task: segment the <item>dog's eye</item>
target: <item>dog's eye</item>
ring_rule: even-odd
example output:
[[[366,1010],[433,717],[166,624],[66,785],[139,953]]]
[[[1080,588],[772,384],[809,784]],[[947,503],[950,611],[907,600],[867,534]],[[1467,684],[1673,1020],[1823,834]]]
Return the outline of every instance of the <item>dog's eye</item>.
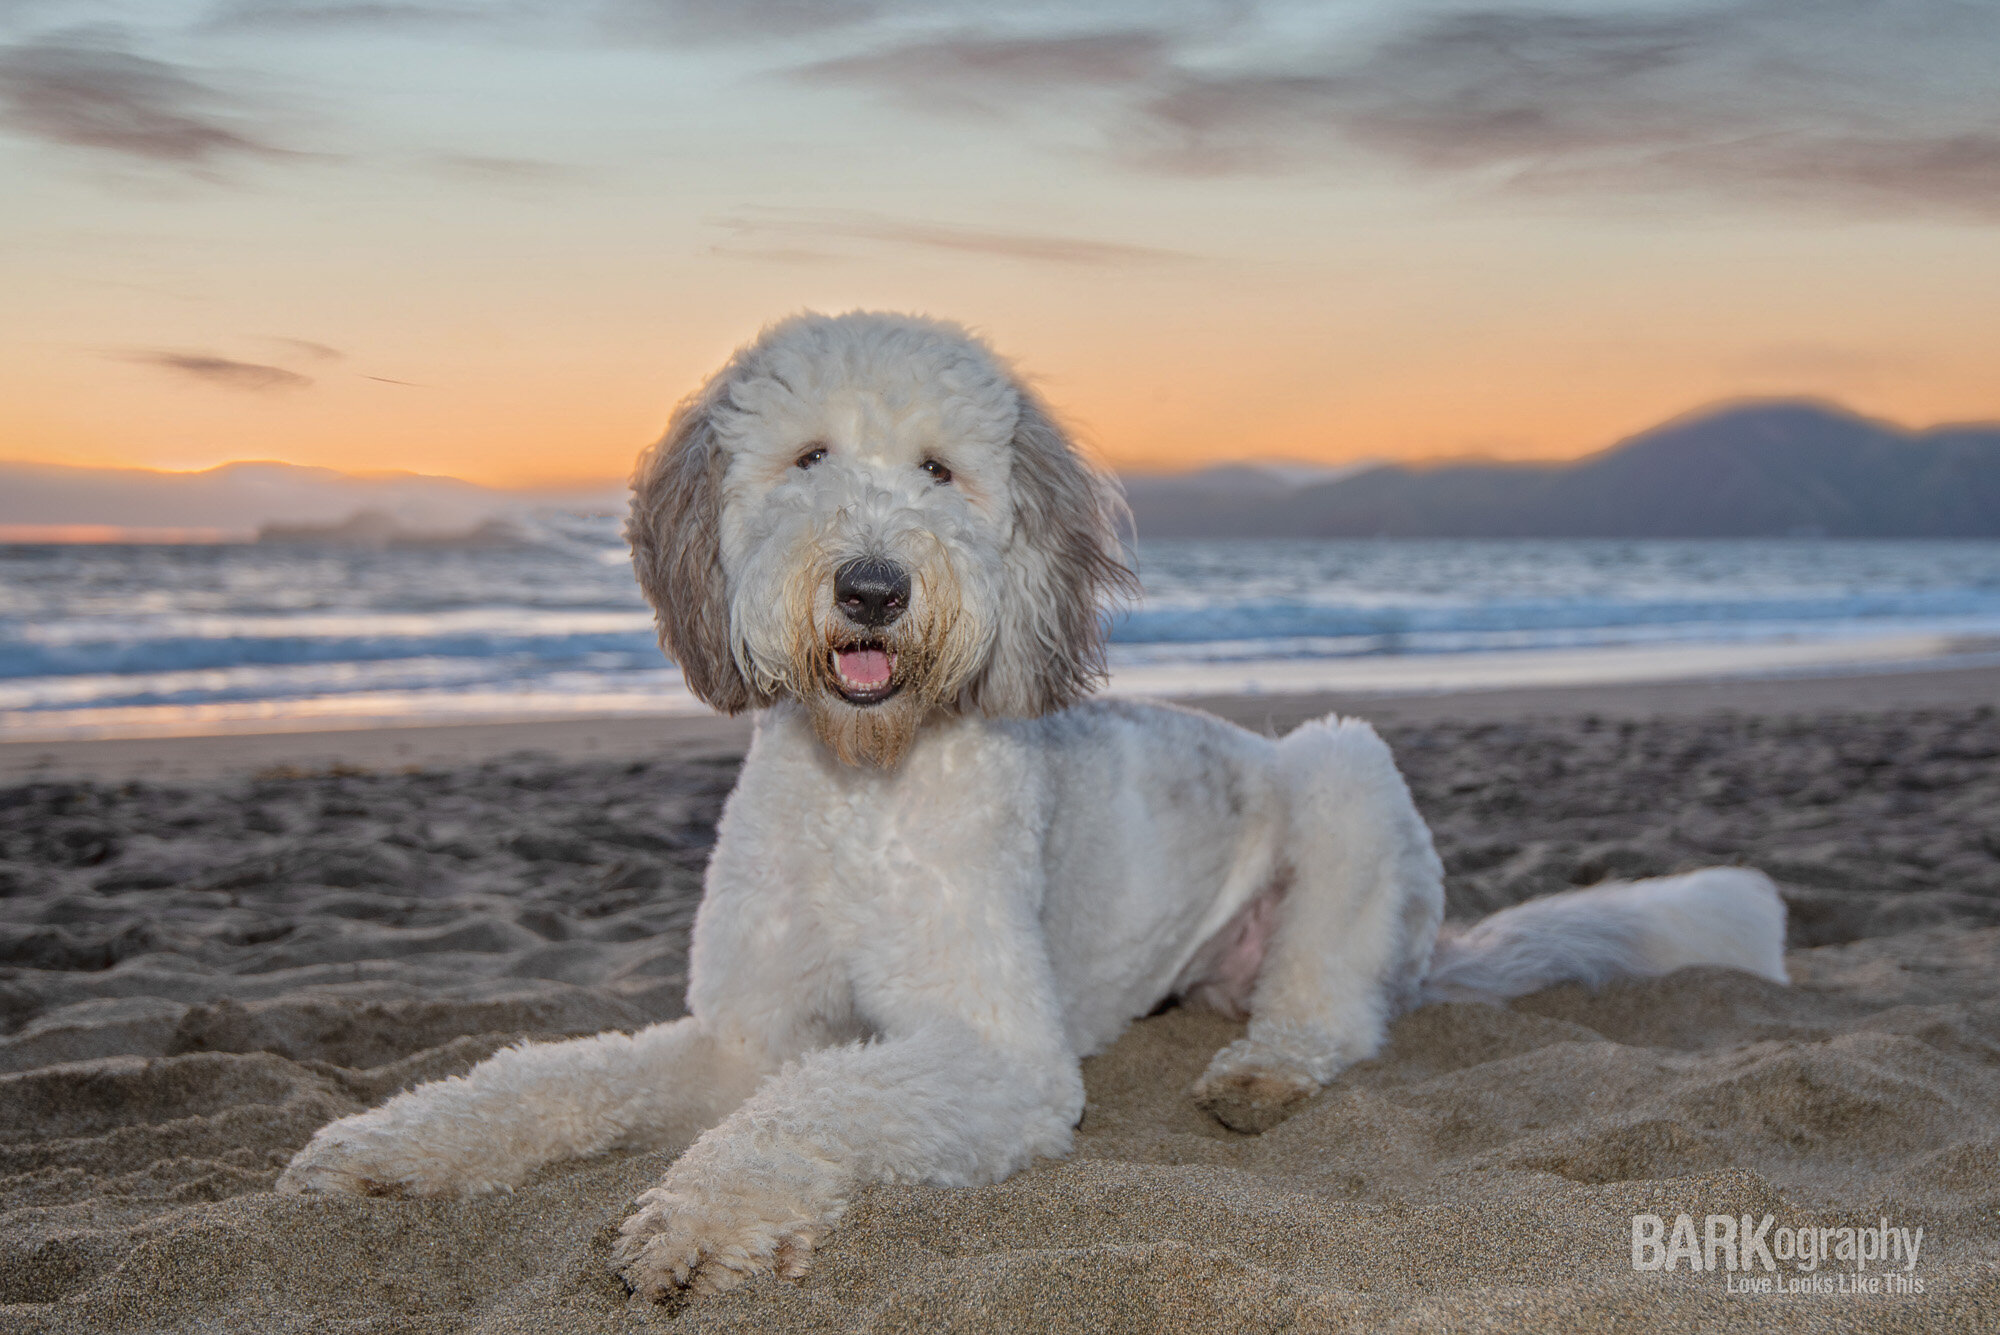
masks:
[[[926,460],[919,466],[939,484],[945,484],[950,482],[953,476],[950,469],[942,463],[936,460]]]
[[[826,458],[828,451],[824,446],[813,445],[801,454],[795,462],[796,466],[802,470],[809,469]]]

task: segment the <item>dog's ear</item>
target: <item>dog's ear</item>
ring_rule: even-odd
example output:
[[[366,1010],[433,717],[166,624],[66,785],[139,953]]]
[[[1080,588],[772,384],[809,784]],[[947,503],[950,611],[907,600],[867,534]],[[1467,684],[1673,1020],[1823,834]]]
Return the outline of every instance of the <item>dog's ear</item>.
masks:
[[[1034,392],[1016,383],[1020,410],[1011,443],[1012,534],[1005,549],[1002,602],[991,661],[967,691],[967,704],[989,715],[1033,717],[1059,709],[1086,695],[1105,678],[1103,639],[1106,613],[1115,597],[1136,595],[1139,583],[1125,560],[1122,540],[1131,518],[1117,482],[1084,459]]]
[[[726,459],[715,439],[711,412],[724,389],[721,377],[677,407],[664,437],[640,456],[631,484],[633,496],[626,529],[638,582],[653,608],[661,646],[680,668],[691,692],[727,715],[738,713],[752,704],[750,689],[731,652],[727,584],[720,553],[720,499]]]

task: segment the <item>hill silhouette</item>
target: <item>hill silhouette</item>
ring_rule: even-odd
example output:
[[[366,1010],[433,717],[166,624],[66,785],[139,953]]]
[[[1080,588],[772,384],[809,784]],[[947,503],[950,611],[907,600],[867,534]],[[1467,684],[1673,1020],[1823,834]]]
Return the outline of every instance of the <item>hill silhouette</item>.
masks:
[[[462,529],[539,507],[603,509],[623,508],[622,486],[611,481],[596,489],[507,491],[449,477],[408,473],[360,474],[273,461],[244,461],[195,472],[102,468],[0,461],[0,526],[100,525],[142,532],[158,528],[202,530],[247,539],[264,526],[336,526],[351,523],[360,515],[375,514],[409,532]]]
[[[2000,425],[1942,426],[1915,433],[1820,402],[1784,400],[1738,403],[1689,414],[1582,459],[1553,464],[1463,463],[1435,466],[1382,465],[1317,485],[1286,486],[1274,477],[1246,478],[1241,468],[1170,478],[1134,479],[1129,492],[1142,537],[1922,537],[2000,537]]]
[[[1688,414],[1582,459],[1555,463],[1474,462],[1322,468],[1230,464],[1183,475],[1133,474],[1124,479],[1140,535],[1145,538],[1274,537],[2000,537],[2000,424],[1952,425],[1911,432],[1819,401],[1780,400],[1736,403]],[[625,502],[621,484],[529,491],[504,491],[451,478],[408,474],[359,475],[275,462],[242,462],[191,474],[0,462],[0,525],[202,526],[248,539],[263,525],[338,526],[375,511],[410,531],[460,529],[539,507],[619,511]]]

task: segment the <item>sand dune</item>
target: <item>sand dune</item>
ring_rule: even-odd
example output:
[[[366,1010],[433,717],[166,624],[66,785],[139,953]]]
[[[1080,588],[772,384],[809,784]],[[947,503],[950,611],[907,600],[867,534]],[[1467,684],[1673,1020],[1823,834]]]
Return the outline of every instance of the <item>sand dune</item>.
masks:
[[[1399,1021],[1389,1050],[1264,1137],[1231,1134],[1196,1111],[1181,1091],[1236,1027],[1204,1012],[1171,1011],[1143,1022],[1085,1070],[1090,1100],[1075,1154],[984,1190],[872,1190],[827,1242],[810,1275],[667,1311],[632,1306],[605,1267],[611,1230],[672,1154],[631,1155],[549,1169],[514,1196],[457,1203],[290,1198],[269,1191],[279,1167],[316,1127],[417,1081],[461,1070],[508,1040],[637,1025],[679,1014],[688,927],[716,814],[734,774],[726,755],[641,761],[522,756],[415,772],[274,772],[159,782],[52,778],[0,796],[0,1331],[1240,1330],[1621,1329],[2000,1329],[2000,817],[2000,718],[1979,707],[1679,716],[1448,717],[1388,724],[1448,862],[1454,912],[1473,914],[1567,885],[1719,861],[1748,861],[1777,875],[1794,910],[1793,988],[1708,969],[1591,993],[1563,987],[1502,1007],[1434,1005]],[[1779,1227],[1922,1226],[1921,1295],[1735,1295],[1724,1273],[1634,1271],[1629,1221],[1634,1214],[1772,1214]]]

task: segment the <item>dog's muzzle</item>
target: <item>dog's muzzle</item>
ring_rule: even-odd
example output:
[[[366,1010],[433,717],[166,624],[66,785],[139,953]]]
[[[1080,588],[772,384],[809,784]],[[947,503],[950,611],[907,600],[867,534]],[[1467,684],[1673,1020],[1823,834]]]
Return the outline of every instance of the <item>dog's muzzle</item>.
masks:
[[[841,617],[858,632],[882,631],[893,625],[907,609],[911,586],[909,574],[894,563],[872,558],[861,558],[843,566],[835,573],[834,600]],[[864,638],[833,649],[836,689],[843,699],[854,705],[872,705],[887,700],[901,688],[895,677],[897,654],[879,639]]]

